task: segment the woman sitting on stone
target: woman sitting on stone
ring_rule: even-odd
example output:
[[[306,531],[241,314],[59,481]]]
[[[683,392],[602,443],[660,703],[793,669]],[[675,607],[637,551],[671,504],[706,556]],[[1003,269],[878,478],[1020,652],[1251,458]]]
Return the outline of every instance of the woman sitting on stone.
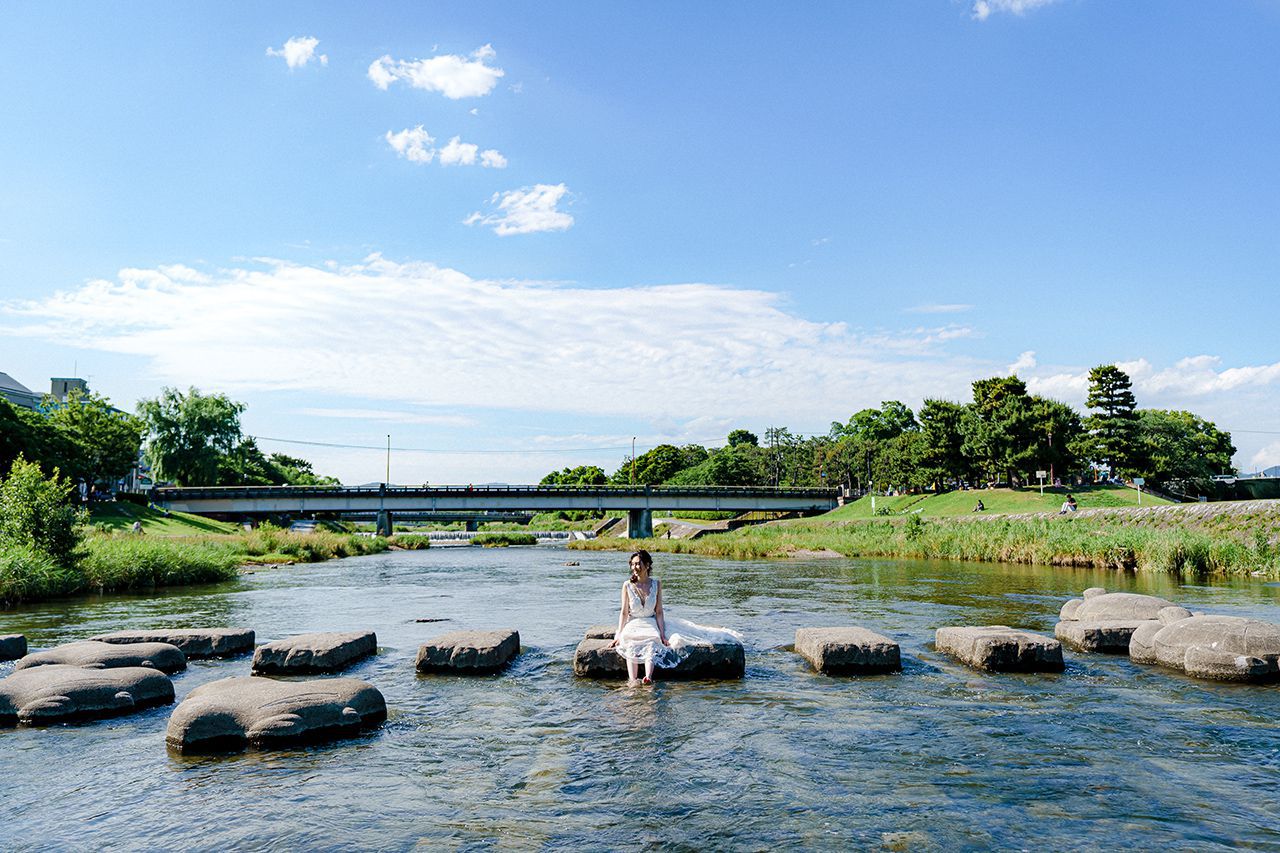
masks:
[[[728,640],[741,641],[741,635],[734,631],[698,625],[678,618],[667,619],[663,610],[661,581],[652,576],[652,558],[646,550],[638,550],[629,557],[630,578],[623,584],[618,627],[611,645],[626,661],[629,685],[653,683],[654,666],[666,668],[675,667],[689,655],[689,645],[712,644]],[[644,662],[645,672],[642,683],[638,678],[639,663]],[[668,627],[675,631],[668,636]]]

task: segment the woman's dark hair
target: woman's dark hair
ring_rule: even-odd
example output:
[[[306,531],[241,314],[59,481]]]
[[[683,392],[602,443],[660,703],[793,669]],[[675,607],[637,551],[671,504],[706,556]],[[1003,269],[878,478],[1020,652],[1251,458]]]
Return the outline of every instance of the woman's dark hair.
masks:
[[[642,564],[652,570],[652,560],[651,556],[646,550],[640,549],[630,554],[628,560],[628,566],[632,559],[638,558]],[[631,572],[630,580],[633,584],[638,582],[638,576],[635,571]]]

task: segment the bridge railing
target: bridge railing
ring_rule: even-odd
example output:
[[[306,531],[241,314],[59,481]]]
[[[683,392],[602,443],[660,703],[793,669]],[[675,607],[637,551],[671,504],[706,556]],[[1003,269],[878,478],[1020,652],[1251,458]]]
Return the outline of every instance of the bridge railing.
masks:
[[[752,496],[809,497],[820,499],[834,499],[840,490],[833,488],[753,486],[616,486],[507,485],[501,486],[392,486],[380,485],[356,487],[330,486],[269,486],[159,487],[152,490],[151,499],[158,502],[199,499],[226,499],[260,497],[346,496],[357,497],[374,495],[420,497],[439,495],[473,494],[479,497],[572,494],[578,496],[658,496],[662,497],[697,496]]]

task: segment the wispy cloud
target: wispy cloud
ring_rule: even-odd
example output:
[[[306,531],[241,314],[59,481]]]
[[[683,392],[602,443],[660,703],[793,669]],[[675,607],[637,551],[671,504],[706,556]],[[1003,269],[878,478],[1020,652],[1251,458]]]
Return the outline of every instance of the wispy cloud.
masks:
[[[962,303],[929,303],[910,307],[905,310],[909,313],[932,314],[942,314],[961,313],[969,311],[973,309],[975,305]]]
[[[1018,374],[1032,369],[1037,366],[1037,361],[1034,351],[1023,351],[1015,361],[1008,365],[1006,369],[1008,374]]]
[[[396,382],[376,385],[375,397],[441,409],[475,407],[635,416],[638,399],[651,423],[669,417],[674,428],[699,417],[717,421],[712,436],[730,419],[827,422],[836,408],[960,389],[987,366],[936,354],[958,330],[919,330],[864,338],[839,323],[812,322],[782,310],[778,293],[705,284],[596,288],[538,282],[482,280],[428,263],[396,263],[375,255],[358,264],[310,266],[279,262],[199,273],[184,267],[122,270],[114,280],[101,280],[34,302],[10,303],[4,331],[78,347],[142,356],[156,381],[238,391],[290,389],[368,399],[371,375],[395,375]]]
[[[398,80],[414,88],[438,93],[449,99],[480,97],[489,94],[506,72],[486,63],[497,55],[492,47],[487,44],[467,56],[447,54],[434,56],[428,59],[396,60],[386,54],[369,65],[367,75],[377,88],[385,90]]]
[[[320,40],[314,37],[306,37],[294,37],[290,39],[279,49],[268,47],[266,51],[267,56],[283,58],[290,69],[302,67],[315,59],[322,65],[327,65],[328,61],[327,55],[315,53]]]
[[[567,230],[575,223],[572,215],[557,207],[568,191],[564,183],[556,185],[541,184],[492,195],[489,204],[496,209],[489,213],[474,212],[463,221],[469,225],[481,225],[491,227],[499,236]]]
[[[426,164],[438,158],[439,165],[480,165],[487,168],[505,168],[508,164],[507,158],[495,149],[480,150],[477,144],[461,142],[460,137],[454,135],[444,147],[437,148],[433,137],[419,124],[411,130],[407,128],[395,133],[388,131],[384,137],[391,148],[401,157],[415,163]]]
[[[469,416],[453,414],[430,414],[405,411],[355,408],[304,408],[298,410],[298,414],[307,417],[379,421],[395,423],[455,427],[466,427],[476,425],[476,420]]]
[[[1058,2],[1058,0],[975,0],[972,6],[971,14],[975,20],[984,21],[993,13],[1007,13],[1020,16],[1031,10]]]

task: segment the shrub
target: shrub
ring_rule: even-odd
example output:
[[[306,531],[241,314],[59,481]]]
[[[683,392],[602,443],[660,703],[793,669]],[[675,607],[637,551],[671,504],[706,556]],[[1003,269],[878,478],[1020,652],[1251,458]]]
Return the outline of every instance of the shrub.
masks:
[[[77,549],[81,539],[80,527],[85,521],[84,513],[71,505],[70,499],[74,486],[69,479],[60,477],[56,468],[50,478],[45,478],[37,465],[19,456],[12,464],[9,474],[0,484],[0,549],[27,548],[46,554],[61,566],[73,566],[78,556]]]
[[[50,556],[25,546],[12,546],[0,551],[0,602],[11,604],[69,594],[80,589],[83,584],[83,577],[78,570],[61,566]]]
[[[514,545],[537,545],[537,539],[535,535],[524,533],[516,533],[501,532],[497,533],[482,533],[471,538],[471,544],[486,547],[506,547]]]

